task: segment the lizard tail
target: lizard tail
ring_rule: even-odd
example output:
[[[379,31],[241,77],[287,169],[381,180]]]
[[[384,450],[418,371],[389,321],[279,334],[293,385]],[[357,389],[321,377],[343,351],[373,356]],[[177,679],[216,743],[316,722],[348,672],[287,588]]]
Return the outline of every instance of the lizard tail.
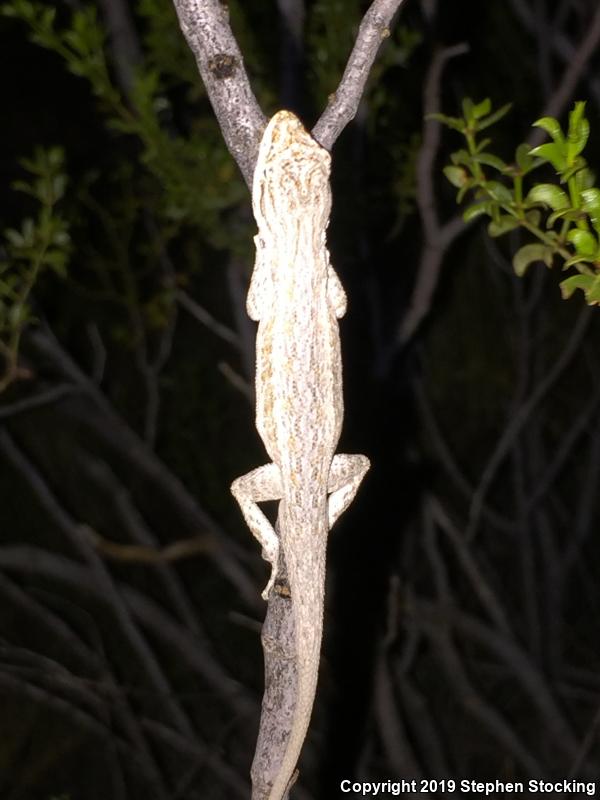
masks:
[[[290,734],[284,756],[267,800],[283,800],[295,770],[310,723],[318,679],[323,622],[324,592],[324,559],[316,559],[311,568],[310,559],[305,557],[300,563],[293,558],[289,559],[288,566],[292,597],[292,609],[294,616],[297,668],[297,682],[296,701]],[[298,589],[294,595],[294,585]]]

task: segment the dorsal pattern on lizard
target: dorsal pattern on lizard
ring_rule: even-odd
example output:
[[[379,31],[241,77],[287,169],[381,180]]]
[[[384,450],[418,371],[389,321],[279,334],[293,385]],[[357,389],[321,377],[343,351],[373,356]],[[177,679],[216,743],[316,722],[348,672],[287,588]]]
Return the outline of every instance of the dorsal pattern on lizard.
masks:
[[[282,800],[295,769],[309,725],[317,683],[323,622],[326,545],[329,529],[351,502],[370,463],[363,455],[335,454],[343,419],[342,373],[338,322],[346,309],[346,295],[330,262],[325,240],[331,206],[330,155],[310,136],[294,113],[280,110],[270,121],[262,137],[253,183],[253,209],[258,227],[255,264],[247,300],[248,315],[258,323],[256,350],[256,426],[272,461],[235,480],[231,487],[249,527],[262,546],[263,557],[272,564],[271,576],[262,596],[267,599],[276,578],[280,544],[283,550],[290,586],[295,633],[298,684],[292,727],[282,763],[267,800]],[[257,504],[269,500],[279,500],[279,537]]]

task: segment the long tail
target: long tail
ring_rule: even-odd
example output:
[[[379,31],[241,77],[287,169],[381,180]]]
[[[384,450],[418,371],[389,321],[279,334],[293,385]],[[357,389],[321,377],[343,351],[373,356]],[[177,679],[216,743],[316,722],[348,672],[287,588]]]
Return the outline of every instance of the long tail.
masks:
[[[323,624],[325,543],[327,532],[312,533],[312,542],[302,553],[285,553],[290,583],[294,619],[297,665],[297,682],[296,703],[290,735],[280,768],[267,800],[282,800],[296,767],[309,726],[317,687]]]

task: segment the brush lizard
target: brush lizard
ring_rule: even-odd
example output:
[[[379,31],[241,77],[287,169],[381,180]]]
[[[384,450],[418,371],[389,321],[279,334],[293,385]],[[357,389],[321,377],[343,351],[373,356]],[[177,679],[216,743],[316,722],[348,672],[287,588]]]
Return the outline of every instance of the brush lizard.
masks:
[[[352,500],[370,463],[364,455],[335,454],[343,419],[342,372],[338,323],[346,309],[346,294],[330,263],[325,234],[331,209],[330,154],[313,139],[293,113],[281,110],[272,117],[261,140],[253,181],[253,211],[258,227],[255,264],[247,300],[247,314],[258,323],[256,347],[256,426],[272,461],[235,480],[231,488],[250,530],[262,546],[263,556],[273,566],[263,597],[267,599],[275,581],[281,543],[290,585],[295,635],[298,681],[292,726],[282,762],[267,800],[281,800],[286,796],[309,725],[317,684],[323,621],[326,546],[329,529]],[[257,504],[269,500],[279,500],[279,537]]]

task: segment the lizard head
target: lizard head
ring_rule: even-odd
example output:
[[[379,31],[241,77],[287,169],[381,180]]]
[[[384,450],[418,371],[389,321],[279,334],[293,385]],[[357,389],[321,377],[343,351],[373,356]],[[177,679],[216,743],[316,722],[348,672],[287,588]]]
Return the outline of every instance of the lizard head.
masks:
[[[284,110],[278,112],[271,118],[262,138],[253,183],[253,203],[255,216],[267,220],[285,215],[297,220],[310,213],[314,225],[326,227],[331,208],[330,174],[331,162],[330,154],[313,139],[295,114]]]

